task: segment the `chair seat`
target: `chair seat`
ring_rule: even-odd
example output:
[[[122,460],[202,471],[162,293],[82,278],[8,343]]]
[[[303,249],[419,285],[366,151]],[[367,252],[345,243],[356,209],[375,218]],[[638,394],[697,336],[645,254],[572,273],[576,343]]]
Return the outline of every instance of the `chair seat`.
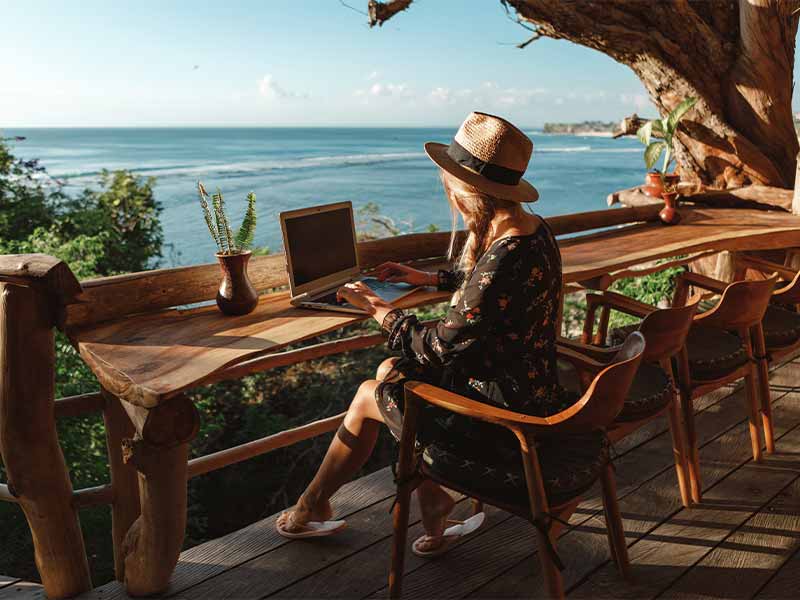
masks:
[[[670,379],[660,366],[653,364],[641,363],[624,402],[622,411],[617,417],[616,421],[629,422],[641,420],[658,413],[666,407],[672,398],[673,391]],[[580,387],[578,374],[574,367],[565,361],[559,360],[558,363],[560,384],[571,393],[580,396]]]
[[[773,348],[778,348],[792,345],[800,340],[800,314],[791,311],[781,307],[773,305],[769,305],[766,311],[762,324],[764,332],[765,343],[768,349]]]
[[[717,329],[700,325],[693,325],[690,330],[686,342],[690,370],[692,379],[703,381],[711,381],[722,378],[747,363],[747,351],[741,339],[732,333]],[[638,323],[611,330],[611,340],[616,344],[620,343],[627,335],[638,328]]]
[[[502,507],[512,507],[517,513],[528,514],[529,506],[526,482],[521,454],[504,462],[493,461],[481,447],[468,452],[462,447],[457,455],[446,441],[429,444],[424,450],[422,468],[423,474],[449,487]],[[604,432],[591,432],[584,434],[574,434],[537,438],[537,450],[548,501],[551,506],[557,506],[565,503],[589,489],[597,479],[608,459],[608,442]]]
[[[663,410],[669,403],[673,396],[673,388],[669,377],[659,365],[643,363],[640,365],[624,403],[623,409],[616,420],[622,422],[628,422],[641,420],[656,414]]]

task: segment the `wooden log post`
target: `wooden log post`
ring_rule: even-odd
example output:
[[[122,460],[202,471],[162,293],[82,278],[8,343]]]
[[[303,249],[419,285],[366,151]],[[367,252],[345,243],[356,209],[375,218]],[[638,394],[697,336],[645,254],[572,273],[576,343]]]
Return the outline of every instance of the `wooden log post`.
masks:
[[[115,573],[117,581],[125,581],[125,556],[122,550],[123,543],[127,533],[140,514],[140,506],[138,473],[134,466],[125,462],[123,456],[123,440],[133,438],[135,434],[135,429],[120,400],[103,389],[105,404],[103,412],[106,433],[107,447],[111,476],[111,482],[114,492],[112,504],[112,532]]]
[[[795,180],[791,206],[791,212],[795,215],[800,215],[800,154],[798,154]],[[786,258],[786,265],[796,270],[800,269],[800,252],[788,252]]]
[[[120,556],[124,558],[124,580],[128,594],[132,596],[144,596],[156,594],[166,590],[179,557],[185,535],[187,508],[187,470],[189,442],[195,437],[199,428],[199,415],[193,404],[184,396],[178,396],[152,409],[147,409],[121,401],[136,431],[134,438],[123,440],[123,455],[126,463],[133,465],[137,470],[141,513],[129,529],[121,545]]]
[[[73,503],[73,489],[57,436],[54,409],[55,361],[54,327],[58,322],[65,304],[74,301],[80,291],[80,285],[64,263],[43,255],[0,255],[0,448],[9,478],[8,489],[15,496],[27,519],[33,538],[36,563],[47,595],[50,599],[71,597],[92,589],[87,559],[76,507]]]

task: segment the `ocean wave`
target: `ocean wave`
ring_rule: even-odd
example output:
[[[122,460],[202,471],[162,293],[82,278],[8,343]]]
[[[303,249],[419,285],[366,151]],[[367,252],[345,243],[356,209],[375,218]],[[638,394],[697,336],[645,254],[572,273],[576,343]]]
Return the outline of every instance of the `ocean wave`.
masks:
[[[421,152],[403,152],[399,153],[382,153],[323,156],[281,160],[255,161],[198,165],[180,165],[146,166],[128,169],[138,175],[161,177],[191,175],[225,174],[231,176],[277,171],[316,168],[330,168],[368,165],[417,159],[426,156]],[[53,174],[61,179],[86,178],[99,176],[102,171],[93,169],[82,171],[55,173]]]
[[[587,145],[582,146],[558,147],[540,147],[533,152],[556,153],[583,152],[588,152],[592,151],[592,147]]]

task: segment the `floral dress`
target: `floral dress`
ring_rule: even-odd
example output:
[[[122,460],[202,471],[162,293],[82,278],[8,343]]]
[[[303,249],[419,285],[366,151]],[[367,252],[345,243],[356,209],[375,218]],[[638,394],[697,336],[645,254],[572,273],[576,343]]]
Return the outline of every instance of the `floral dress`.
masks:
[[[447,315],[434,327],[427,329],[412,315],[397,309],[388,314],[383,324],[389,347],[402,355],[394,370],[376,389],[376,399],[385,421],[398,440],[401,432],[405,380],[423,381],[479,401],[529,415],[546,416],[559,412],[574,402],[557,383],[556,329],[562,286],[561,258],[555,238],[546,223],[542,224],[533,234],[507,237],[496,240],[478,261],[470,274],[463,276],[456,272],[439,271],[439,289],[455,290]],[[451,442],[458,440],[468,445],[478,443],[489,446],[505,455],[519,454],[518,444],[508,430],[426,405],[420,420],[419,441],[424,444],[444,436]]]

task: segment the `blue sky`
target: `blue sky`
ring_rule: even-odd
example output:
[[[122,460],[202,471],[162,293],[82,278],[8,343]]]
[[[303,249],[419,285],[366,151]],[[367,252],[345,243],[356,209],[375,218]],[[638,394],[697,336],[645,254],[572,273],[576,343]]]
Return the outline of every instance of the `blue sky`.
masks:
[[[456,126],[472,108],[501,114],[524,126],[538,126],[546,121],[595,119],[616,120],[634,111],[654,115],[641,84],[631,71],[599,53],[562,41],[542,39],[519,51],[513,44],[525,40],[527,32],[508,18],[498,0],[417,0],[409,11],[399,15],[382,28],[368,29],[365,16],[345,7],[337,0],[186,1],[19,1],[4,3],[0,25],[0,82],[0,126],[339,125]],[[367,0],[346,0],[354,8],[365,9]]]

